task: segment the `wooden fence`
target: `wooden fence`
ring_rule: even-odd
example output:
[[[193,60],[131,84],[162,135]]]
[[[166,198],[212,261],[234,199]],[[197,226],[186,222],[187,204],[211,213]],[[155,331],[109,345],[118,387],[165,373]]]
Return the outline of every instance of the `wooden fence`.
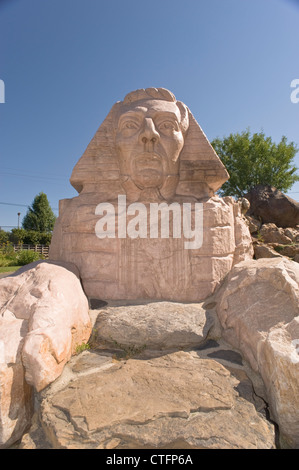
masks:
[[[14,251],[16,252],[20,250],[30,250],[38,253],[43,255],[46,258],[48,258],[49,252],[49,246],[43,245],[39,245],[20,244],[16,245],[13,245]]]

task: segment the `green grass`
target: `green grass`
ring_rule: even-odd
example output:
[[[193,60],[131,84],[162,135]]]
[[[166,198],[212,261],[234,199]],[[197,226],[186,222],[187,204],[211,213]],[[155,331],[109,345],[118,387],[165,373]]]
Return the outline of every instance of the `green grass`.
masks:
[[[76,346],[75,354],[79,354],[84,351],[87,350],[91,349],[89,343],[82,342],[84,343],[81,344]]]
[[[0,267],[0,273],[13,272],[19,269],[22,266],[6,266],[4,267]]]

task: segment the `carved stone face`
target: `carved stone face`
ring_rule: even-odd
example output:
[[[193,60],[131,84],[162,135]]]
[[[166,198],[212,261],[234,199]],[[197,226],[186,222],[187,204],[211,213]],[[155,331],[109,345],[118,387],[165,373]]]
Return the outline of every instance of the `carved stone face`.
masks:
[[[120,166],[122,181],[130,180],[141,192],[151,190],[161,191],[168,180],[168,186],[175,186],[167,188],[167,192],[174,190],[177,183],[179,168],[179,156],[184,144],[184,139],[181,127],[181,113],[176,103],[167,101],[150,99],[140,101],[130,104],[122,105],[120,111],[116,129],[115,144]]]

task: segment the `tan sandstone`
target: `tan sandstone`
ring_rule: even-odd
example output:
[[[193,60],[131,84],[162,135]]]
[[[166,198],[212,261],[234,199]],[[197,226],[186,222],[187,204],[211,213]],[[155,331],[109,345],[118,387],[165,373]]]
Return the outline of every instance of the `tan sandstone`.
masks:
[[[260,373],[265,385],[272,418],[279,424],[280,439],[281,447],[299,447],[299,390],[298,385],[299,379],[299,268],[297,263],[282,257],[277,259],[262,259],[242,262],[234,267],[217,294],[217,311],[223,330],[223,338],[240,351],[246,360],[248,360],[252,368]]]
[[[210,332],[218,327],[218,319],[213,310],[204,308],[202,304],[186,304],[171,302],[150,302],[143,305],[112,306],[110,305],[100,310],[98,314],[93,330],[94,339],[93,345],[103,346],[108,345],[131,346],[137,348],[143,348],[160,350],[186,348],[189,348],[197,346],[204,342]]]
[[[263,224],[260,230],[260,235],[265,243],[271,243],[288,244],[292,242],[292,239],[286,235],[284,229],[280,227],[277,227],[275,224],[271,223],[266,223],[268,224]]]
[[[144,299],[198,302],[214,292],[233,265],[242,260],[252,258],[253,252],[249,230],[245,222],[240,205],[232,198],[220,198],[214,194],[229,177],[225,168],[187,106],[177,100],[172,93],[164,89],[148,88],[129,93],[123,101],[115,104],[76,165],[71,176],[71,183],[79,193],[77,197],[60,201],[58,218],[54,229],[49,258],[74,263],[78,268],[87,297],[107,300],[116,299]],[[151,235],[151,211],[153,204],[166,210],[158,212],[158,229],[169,214],[169,236],[163,236],[159,230],[155,239]],[[203,237],[191,248],[186,248],[187,237],[184,231],[184,204],[189,204],[192,227],[196,229],[193,239]],[[99,224],[107,215],[100,204],[104,204],[115,213],[108,231],[108,217],[103,239],[97,236]],[[145,212],[140,216],[135,204],[144,204]],[[120,229],[123,213],[126,217],[125,233]],[[202,228],[195,225],[197,212],[202,220]],[[179,236],[173,225],[178,219]],[[123,205],[119,205],[119,196],[126,199]],[[170,208],[172,204],[176,205],[176,216]],[[129,235],[129,226],[133,228],[134,236]]]
[[[8,446],[21,437],[25,430],[29,427],[31,417],[33,410],[33,397],[32,388],[25,382],[25,372],[21,358],[21,354],[24,338],[28,330],[28,321],[16,318],[8,309],[0,315],[0,448]]]
[[[219,363],[212,359],[201,359],[198,352],[181,352],[145,359],[138,358],[118,362],[112,361],[101,364],[99,354],[85,352],[83,357],[85,367],[80,376],[74,378],[74,373],[68,378],[63,376],[42,393],[41,414],[44,432],[54,448],[81,449],[119,449],[164,448],[176,449],[189,448],[202,449],[206,448],[213,449],[221,448],[228,449],[269,449],[275,447],[273,425],[257,412],[253,404],[240,396],[237,388],[241,382]],[[76,368],[76,358],[67,366]],[[96,366],[98,360],[100,368]]]
[[[60,375],[66,363],[75,351],[77,345],[88,340],[91,332],[91,324],[87,299],[82,289],[76,267],[65,263],[58,264],[43,261],[33,263],[22,268],[14,274],[0,280],[0,419],[0,445],[7,446],[19,438],[30,423],[32,404],[32,386],[39,392]]]

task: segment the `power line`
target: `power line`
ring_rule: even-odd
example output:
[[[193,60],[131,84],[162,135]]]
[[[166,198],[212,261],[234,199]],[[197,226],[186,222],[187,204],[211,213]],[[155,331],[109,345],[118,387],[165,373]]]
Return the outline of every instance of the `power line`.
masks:
[[[15,173],[7,172],[3,172],[1,171],[0,175],[8,175],[15,176],[26,177],[42,179],[59,179],[63,178],[64,179],[68,177],[60,176],[61,177],[55,176],[57,177],[51,176],[46,176],[30,174]]]
[[[69,176],[65,175],[59,175],[47,172],[47,176],[46,177],[39,174],[32,174],[30,170],[30,175],[25,171],[19,168],[4,167],[0,167],[0,171],[4,170],[6,172],[8,169],[9,173],[7,174],[12,174],[9,172],[18,172],[16,173],[12,173],[14,176],[14,174],[19,176],[34,176],[44,178],[48,178],[48,177],[52,179],[65,178],[69,178]]]
[[[10,203],[0,202],[0,204],[6,205],[19,206],[25,207],[29,207],[30,206],[22,204],[18,204]]]
[[[0,202],[0,204],[5,205],[15,206],[19,207],[19,206],[28,208],[30,207],[29,203],[28,205],[20,204],[10,203],[4,202]],[[57,208],[52,208],[52,210],[60,210]]]
[[[53,184],[65,184],[65,179],[69,179],[66,177],[59,177],[62,179],[60,179],[57,177],[46,177],[34,175],[30,175],[11,173],[6,173],[1,172],[0,175],[3,176],[10,176],[26,178],[32,179],[43,182],[47,182]]]

